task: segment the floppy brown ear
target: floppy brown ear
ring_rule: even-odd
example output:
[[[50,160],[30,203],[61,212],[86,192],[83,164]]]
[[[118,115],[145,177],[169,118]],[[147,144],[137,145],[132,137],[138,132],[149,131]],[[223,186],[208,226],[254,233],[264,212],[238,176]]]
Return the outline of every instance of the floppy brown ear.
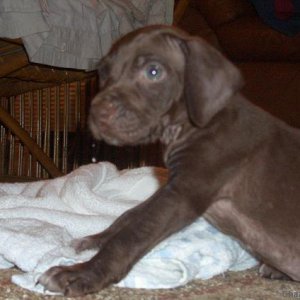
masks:
[[[238,69],[219,52],[202,39],[196,38],[191,38],[184,41],[186,61],[185,74],[185,88],[184,95],[189,116],[191,120],[196,126],[203,127],[219,112],[227,105],[231,97],[242,87],[243,81],[242,77]]]

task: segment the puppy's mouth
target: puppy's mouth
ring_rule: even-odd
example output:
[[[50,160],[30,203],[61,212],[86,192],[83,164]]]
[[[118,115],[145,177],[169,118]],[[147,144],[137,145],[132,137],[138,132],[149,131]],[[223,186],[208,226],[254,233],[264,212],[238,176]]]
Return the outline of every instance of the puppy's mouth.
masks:
[[[150,134],[151,130],[149,126],[139,120],[136,120],[133,125],[132,119],[131,122],[126,122],[129,120],[122,120],[122,118],[115,118],[108,121],[100,120],[90,115],[89,120],[89,126],[92,133],[94,137],[98,140],[103,140],[109,144],[116,146],[131,145],[143,144],[148,142],[150,138]]]
[[[119,131],[121,130],[113,131],[114,130],[106,131],[102,131],[101,134],[101,138],[106,142],[112,145],[118,146],[133,145],[143,144],[148,142],[148,135],[149,129],[148,131],[146,127],[141,129],[137,129],[136,131]]]

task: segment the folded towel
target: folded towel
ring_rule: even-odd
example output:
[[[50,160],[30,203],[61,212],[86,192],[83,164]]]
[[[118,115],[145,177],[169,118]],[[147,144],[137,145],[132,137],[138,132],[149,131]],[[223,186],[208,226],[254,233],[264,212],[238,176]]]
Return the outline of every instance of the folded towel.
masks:
[[[46,292],[40,284],[36,285],[37,279],[50,267],[56,265],[69,265],[87,260],[95,254],[95,249],[76,254],[69,244],[73,239],[100,232],[110,225],[119,215],[152,195],[167,179],[167,173],[165,169],[146,167],[129,170],[118,171],[114,165],[105,162],[83,166],[65,176],[55,179],[26,183],[6,184],[0,184],[0,268],[8,268],[16,266],[25,272],[12,277],[13,282],[27,289],[42,293]],[[158,245],[138,262],[127,276],[117,286],[136,288],[170,288],[183,285],[193,279],[207,279],[228,270],[240,270],[252,267],[256,264],[256,260],[240,247],[239,243],[231,238],[221,233],[200,217],[196,222],[165,240]]]

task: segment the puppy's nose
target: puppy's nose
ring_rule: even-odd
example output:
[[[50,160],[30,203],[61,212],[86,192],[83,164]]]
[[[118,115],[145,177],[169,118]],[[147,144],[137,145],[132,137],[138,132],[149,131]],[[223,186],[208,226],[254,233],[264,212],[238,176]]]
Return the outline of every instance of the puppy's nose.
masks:
[[[111,100],[101,103],[96,103],[91,106],[91,110],[90,113],[93,119],[97,122],[106,123],[106,124],[111,122],[111,121],[115,119],[118,114],[118,102],[117,104],[115,100]]]
[[[98,109],[98,117],[102,120],[108,120],[108,121],[115,116],[118,110],[117,107],[116,103],[115,103],[112,101],[105,103],[101,105]]]

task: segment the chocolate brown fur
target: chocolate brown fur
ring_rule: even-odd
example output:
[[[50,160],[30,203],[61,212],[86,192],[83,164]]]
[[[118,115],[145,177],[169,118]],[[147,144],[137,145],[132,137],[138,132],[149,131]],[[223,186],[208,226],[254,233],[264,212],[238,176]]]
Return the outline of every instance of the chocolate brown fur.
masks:
[[[235,237],[262,262],[261,275],[267,277],[300,280],[300,131],[290,127],[248,102],[239,92],[242,82],[239,71],[216,50],[200,39],[173,28],[164,26],[152,26],[131,33],[116,43],[108,55],[102,60],[99,70],[101,91],[92,102],[89,123],[94,136],[115,145],[135,145],[159,140],[165,144],[164,158],[170,174],[168,183],[148,200],[123,214],[103,233],[74,242],[74,246],[79,251],[90,248],[99,248],[99,252],[90,261],[73,266],[51,268],[39,280],[48,290],[60,292],[68,296],[78,296],[97,291],[122,279],[137,261],[163,239],[186,226],[202,215],[222,231]]]

